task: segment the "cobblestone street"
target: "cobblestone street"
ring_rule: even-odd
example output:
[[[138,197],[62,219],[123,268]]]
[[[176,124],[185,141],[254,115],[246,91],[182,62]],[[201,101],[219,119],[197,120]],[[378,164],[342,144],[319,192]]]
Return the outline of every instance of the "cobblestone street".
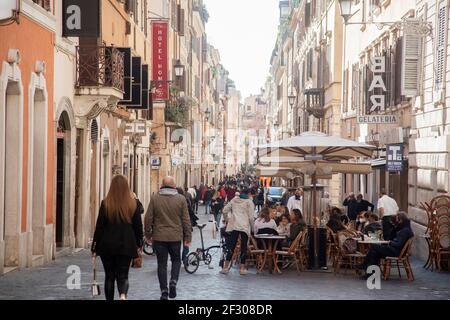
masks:
[[[223,300],[234,299],[267,300],[290,299],[325,299],[329,300],[340,299],[348,300],[361,299],[441,299],[446,300],[450,299],[450,274],[427,271],[422,268],[423,262],[413,259],[413,266],[416,279],[413,283],[404,278],[398,279],[394,269],[392,280],[381,282],[381,290],[368,290],[365,281],[360,280],[349,272],[336,276],[331,272],[303,272],[299,275],[292,269],[280,275],[258,274],[252,268],[247,276],[240,276],[236,267],[226,276],[219,273],[218,255],[214,259],[214,270],[202,265],[194,275],[187,274],[182,268],[179,284],[178,299],[191,300],[214,299]],[[61,258],[49,265],[10,273],[0,278],[0,299],[25,299],[42,300],[69,299],[92,300],[90,289],[92,277],[90,251],[84,250]],[[156,256],[145,256],[144,268],[140,270],[131,269],[129,299],[134,300],[159,299],[160,294],[156,270]],[[80,266],[82,285],[80,290],[67,290],[66,282],[68,277],[67,268],[72,265]],[[206,244],[214,244],[212,237],[212,223],[205,228]],[[194,248],[200,243],[199,232],[197,228],[194,233]],[[103,287],[103,268],[99,265],[99,279]],[[207,222],[207,216],[199,213],[200,221]],[[103,294],[97,299],[105,299]]]

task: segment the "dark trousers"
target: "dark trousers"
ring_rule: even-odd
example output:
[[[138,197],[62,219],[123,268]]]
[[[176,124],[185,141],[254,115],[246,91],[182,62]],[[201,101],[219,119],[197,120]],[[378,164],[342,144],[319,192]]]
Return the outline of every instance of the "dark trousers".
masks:
[[[153,241],[153,247],[157,257],[158,271],[158,277],[160,285],[161,291],[168,291],[167,272],[168,256],[170,255],[172,265],[171,272],[171,278],[170,282],[176,284],[178,281],[181,265],[181,241],[175,242],[171,242]]]
[[[227,243],[227,247],[229,248],[226,259],[227,261],[231,261],[232,257],[233,254],[236,248],[239,237],[240,235],[241,239],[241,244],[240,263],[245,265],[247,252],[248,236],[245,232],[236,231],[232,231],[228,242]]]
[[[193,205],[195,213],[198,213],[199,200],[195,200],[194,203],[194,205]]]
[[[186,259],[189,252],[189,247],[185,246],[183,246],[182,255],[182,260],[184,265],[186,263]]]
[[[127,294],[129,286],[128,278],[129,270],[131,263],[132,258],[127,256],[101,256],[102,261],[105,273],[105,284],[104,288],[105,292],[106,300],[114,300],[115,283],[117,280],[117,285],[119,294]]]
[[[211,203],[211,202],[212,201],[208,200],[206,201],[205,202],[205,214],[208,215],[211,209],[210,207]]]
[[[391,240],[390,238],[393,231],[394,226],[390,223],[392,216],[384,216],[382,219],[383,237],[384,240]]]
[[[393,257],[397,257],[399,254],[398,250],[397,250],[390,246],[386,245],[373,245],[369,251],[368,252],[366,257],[364,261],[364,264],[365,268],[366,268],[372,265],[379,265],[381,259],[386,257],[389,256]]]

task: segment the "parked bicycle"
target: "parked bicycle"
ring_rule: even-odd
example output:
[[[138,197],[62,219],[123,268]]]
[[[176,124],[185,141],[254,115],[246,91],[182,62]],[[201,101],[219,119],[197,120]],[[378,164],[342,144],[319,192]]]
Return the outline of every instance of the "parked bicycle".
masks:
[[[220,253],[220,260],[219,265],[223,267],[223,260],[224,262],[227,250],[224,238],[222,235],[219,245],[214,245],[207,248],[204,247],[203,230],[207,224],[203,224],[195,226],[200,229],[201,245],[203,247],[197,249],[187,255],[186,260],[184,266],[185,270],[190,274],[195,273],[198,269],[201,262],[210,267],[214,256]]]

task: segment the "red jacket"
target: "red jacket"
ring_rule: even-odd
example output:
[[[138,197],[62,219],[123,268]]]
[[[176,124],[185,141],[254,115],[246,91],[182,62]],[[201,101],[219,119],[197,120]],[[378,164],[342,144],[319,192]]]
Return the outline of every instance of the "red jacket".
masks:
[[[219,191],[221,198],[226,199],[227,195],[223,186]]]

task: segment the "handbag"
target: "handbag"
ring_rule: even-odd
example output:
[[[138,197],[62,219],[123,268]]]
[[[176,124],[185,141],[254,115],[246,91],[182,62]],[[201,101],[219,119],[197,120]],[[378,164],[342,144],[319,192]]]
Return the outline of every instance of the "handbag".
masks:
[[[97,282],[96,277],[96,256],[94,256],[93,259],[93,282],[91,288],[92,296],[95,297],[100,295],[101,293],[100,287]]]
[[[134,268],[142,268],[143,266],[143,259],[141,250],[138,250],[138,257],[133,259],[131,267]]]
[[[356,240],[351,238],[348,238],[344,241],[343,246],[344,253],[349,254],[353,254],[357,252],[357,242]]]

